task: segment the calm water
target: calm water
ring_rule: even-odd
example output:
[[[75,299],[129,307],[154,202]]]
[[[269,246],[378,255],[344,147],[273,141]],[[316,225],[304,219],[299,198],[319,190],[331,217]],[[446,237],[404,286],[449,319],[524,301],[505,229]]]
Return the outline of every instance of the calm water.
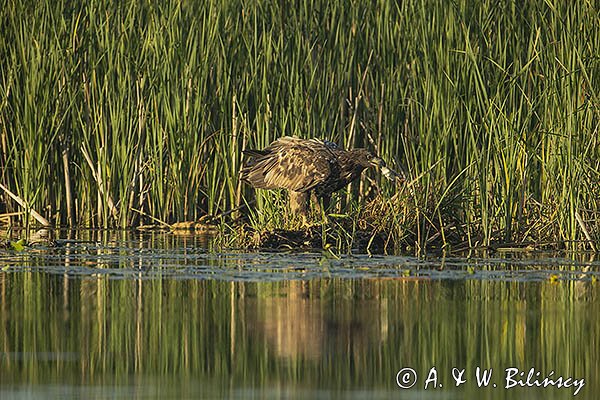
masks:
[[[576,398],[595,398],[600,389],[600,263],[589,256],[565,257],[504,255],[500,258],[438,259],[421,260],[405,257],[333,256],[319,253],[282,253],[208,252],[206,238],[155,234],[136,235],[82,232],[76,240],[58,240],[58,247],[36,246],[21,252],[0,250],[0,399],[76,398],[147,399],[184,398],[357,398],[454,399],[571,398],[584,379]],[[533,368],[530,384],[541,383],[549,375],[556,383],[547,387],[504,388],[520,381],[527,385],[527,374]],[[477,367],[491,371],[490,382],[477,384]],[[411,389],[401,389],[398,384],[410,387],[413,370],[418,380]],[[572,387],[555,387],[560,377]],[[456,378],[467,381],[457,387]]]

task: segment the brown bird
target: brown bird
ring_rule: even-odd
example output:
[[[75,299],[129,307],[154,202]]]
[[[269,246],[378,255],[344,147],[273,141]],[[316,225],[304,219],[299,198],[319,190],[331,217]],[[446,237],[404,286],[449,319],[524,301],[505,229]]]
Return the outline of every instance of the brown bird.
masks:
[[[303,139],[285,136],[276,140],[263,150],[244,150],[243,153],[248,156],[241,171],[241,180],[246,182],[259,189],[288,189],[291,212],[301,214],[305,219],[308,215],[311,198],[319,207],[319,200],[322,201],[323,209],[328,210],[332,193],[341,189],[358,178],[365,169],[373,166],[385,167],[385,162],[365,149],[361,148],[349,150],[343,150],[333,142],[316,139]]]

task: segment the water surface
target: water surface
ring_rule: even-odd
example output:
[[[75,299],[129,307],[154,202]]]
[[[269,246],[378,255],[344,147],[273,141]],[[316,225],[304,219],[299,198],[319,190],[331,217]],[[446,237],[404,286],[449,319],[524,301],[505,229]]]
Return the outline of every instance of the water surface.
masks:
[[[576,398],[593,398],[600,389],[600,342],[598,262],[586,256],[510,255],[482,258],[419,259],[411,257],[333,255],[328,253],[261,253],[208,251],[206,239],[199,236],[82,232],[75,240],[58,239],[58,246],[38,245],[21,252],[2,250],[0,258],[0,398],[102,398],[135,399],[184,398],[457,398],[572,398],[576,388],[532,387],[506,389],[506,368],[516,368],[526,376],[532,367],[539,382],[546,376],[586,380]],[[409,367],[418,375],[415,386],[402,390],[397,383],[397,372]],[[478,387],[475,375],[478,367],[493,370],[488,386]],[[464,370],[466,382],[456,387],[452,369]]]

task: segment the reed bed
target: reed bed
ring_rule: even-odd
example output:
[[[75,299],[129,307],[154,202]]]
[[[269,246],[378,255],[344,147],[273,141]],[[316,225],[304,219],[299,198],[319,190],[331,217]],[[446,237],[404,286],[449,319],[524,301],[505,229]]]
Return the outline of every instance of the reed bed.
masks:
[[[595,1],[398,1],[365,2],[302,0],[291,2],[226,0],[173,2],[93,0],[85,2],[8,0],[0,10],[0,183],[22,201],[20,205],[4,191],[1,204],[5,213],[35,210],[53,225],[127,227],[158,221],[194,221],[206,215],[217,215],[247,204],[254,226],[285,225],[283,194],[255,193],[237,181],[243,147],[262,147],[281,135],[328,138],[345,147],[370,147],[408,177],[405,186],[394,186],[373,173],[339,197],[340,210],[356,205],[356,222],[383,229],[397,239],[408,238],[421,248],[435,238],[447,246],[451,240],[487,246],[495,242],[545,242],[573,248],[599,249],[600,153],[599,137],[600,113],[600,16]],[[376,187],[378,194],[370,207],[362,195]],[[30,224],[29,213],[20,213],[11,222]]]

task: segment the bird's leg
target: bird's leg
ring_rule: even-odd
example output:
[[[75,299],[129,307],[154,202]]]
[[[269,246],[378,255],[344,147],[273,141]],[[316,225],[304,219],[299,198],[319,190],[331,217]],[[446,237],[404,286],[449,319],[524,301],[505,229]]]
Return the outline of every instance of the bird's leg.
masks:
[[[310,215],[311,208],[310,206],[311,198],[311,194],[309,193],[303,193],[303,199],[301,212],[302,220],[302,227],[306,229],[310,229],[313,225],[310,221],[311,220]]]
[[[299,214],[302,218],[302,226],[308,226],[309,206],[309,194],[304,192],[289,191],[290,206],[292,214]]]

